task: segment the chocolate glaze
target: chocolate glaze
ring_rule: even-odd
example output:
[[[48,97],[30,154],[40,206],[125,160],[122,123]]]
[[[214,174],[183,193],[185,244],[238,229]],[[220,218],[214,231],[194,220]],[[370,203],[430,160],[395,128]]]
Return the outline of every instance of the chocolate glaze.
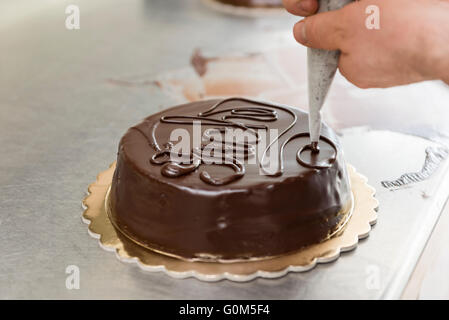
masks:
[[[282,7],[282,0],[216,0],[216,1],[236,6],[253,7]]]
[[[150,248],[188,259],[242,259],[275,256],[296,250],[324,239],[337,228],[350,204],[350,188],[345,165],[336,136],[327,126],[323,127],[319,153],[310,152],[306,147],[309,143],[307,114],[293,108],[239,99],[201,101],[175,107],[149,117],[139,124],[129,129],[120,142],[116,169],[111,188],[109,201],[113,223],[127,236]],[[235,126],[251,130],[255,128],[279,129],[279,156],[283,161],[280,170],[281,174],[261,175],[260,162],[223,165],[201,164],[201,159],[193,157],[191,163],[178,164],[167,161],[169,154],[163,152],[170,149],[169,137],[172,130],[182,127],[192,134],[192,120],[201,120],[203,132],[221,127]],[[248,144],[244,150],[251,150]]]

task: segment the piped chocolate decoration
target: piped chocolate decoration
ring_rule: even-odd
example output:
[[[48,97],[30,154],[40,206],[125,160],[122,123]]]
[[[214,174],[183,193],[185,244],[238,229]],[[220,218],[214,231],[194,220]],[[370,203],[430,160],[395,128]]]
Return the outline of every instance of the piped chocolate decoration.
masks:
[[[267,126],[254,123],[240,123],[229,119],[239,119],[264,122],[273,122],[278,120],[278,114],[275,108],[289,113],[292,117],[292,121],[265,149],[263,153],[259,164],[262,171],[269,176],[281,176],[284,170],[284,163],[283,155],[286,144],[295,138],[308,135],[308,133],[301,133],[294,135],[283,143],[278,154],[278,158],[279,168],[274,172],[268,172],[265,167],[265,158],[267,153],[276,142],[285,134],[290,131],[297,121],[297,115],[289,109],[275,104],[248,99],[235,97],[222,100],[216,103],[204,112],[199,112],[196,116],[184,115],[165,115],[160,118],[160,123],[190,125],[194,125],[196,121],[202,125],[224,126],[226,128],[218,128],[208,129],[202,137],[211,139],[210,130],[216,130],[222,134],[227,127],[236,127],[250,132],[256,137],[256,145],[260,140],[258,133],[253,129],[260,129],[267,130]],[[201,158],[201,152],[196,153],[197,159],[195,164],[192,159],[196,156],[190,158],[192,163],[188,165],[183,165],[174,162],[170,165],[165,163],[172,160],[159,161],[158,158],[165,157],[171,153],[170,149],[161,150],[160,148],[156,148],[157,153],[150,160],[152,164],[159,165],[164,164],[161,173],[165,176],[175,178],[195,171],[204,162]],[[200,176],[201,180],[212,185],[218,186],[230,183],[242,177],[243,177],[245,170],[243,165],[235,156],[231,158],[225,158],[225,165],[234,169],[235,173],[232,175],[222,179],[216,179],[211,177],[207,172],[203,172]],[[302,147],[297,154],[297,160],[300,164],[310,168],[321,169],[325,169],[331,166],[337,155],[337,150],[334,144],[329,140],[323,137],[322,139],[331,145],[335,152],[334,158],[327,161],[327,164],[313,164],[303,161],[301,157],[302,152],[309,149],[314,153],[319,153],[318,147],[309,145]],[[232,148],[232,154],[237,153],[240,146],[246,154],[250,154],[249,150],[253,146],[247,143],[243,145],[231,144],[222,141],[222,150],[228,150]],[[257,106],[236,107],[221,109],[217,109],[221,106],[231,101],[237,101],[249,103]],[[221,119],[209,118],[215,115],[222,115]],[[155,142],[151,144],[157,146],[159,145],[154,135]],[[192,154],[195,153],[192,149]]]
[[[307,161],[303,160],[301,156],[306,150],[310,150],[312,155],[316,156],[320,153],[318,145],[308,144],[304,146],[297,151],[296,157],[297,161],[302,165],[309,168],[320,169],[326,169],[331,167],[335,161],[337,157],[337,149],[334,143],[326,137],[320,136],[319,139],[325,142],[331,146],[334,150],[334,154],[332,158],[327,159],[327,162],[322,162],[315,164],[308,163]],[[309,136],[309,133],[301,133],[303,134],[298,134],[292,137],[292,139],[295,138],[305,136]]]
[[[313,154],[314,153],[319,153],[320,149],[318,143],[318,141],[312,141],[309,146]]]
[[[222,165],[231,167],[235,172],[235,174],[228,176],[224,178],[214,178],[206,171],[202,171],[200,175],[201,180],[202,180],[207,183],[216,186],[220,186],[225,185],[234,181],[240,178],[242,178],[245,173],[245,168],[243,164],[237,160],[233,158],[234,162],[232,163],[223,163]]]
[[[200,165],[200,161],[194,161],[192,164],[184,165],[173,162],[169,162],[163,165],[161,169],[161,174],[165,176],[170,178],[174,178],[179,177],[183,175],[188,174],[195,171],[199,166]]]

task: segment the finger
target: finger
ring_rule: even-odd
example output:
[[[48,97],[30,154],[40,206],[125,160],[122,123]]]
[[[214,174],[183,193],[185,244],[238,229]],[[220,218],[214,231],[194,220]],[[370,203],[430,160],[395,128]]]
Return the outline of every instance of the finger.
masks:
[[[318,1],[316,0],[283,0],[283,4],[287,11],[295,15],[302,16],[308,16],[314,14],[318,9]]]
[[[344,18],[340,16],[343,12],[339,10],[333,11],[321,13],[308,17],[295,24],[293,32],[296,40],[302,44],[309,47],[330,50],[336,50],[341,48],[341,42],[345,33],[343,24]]]

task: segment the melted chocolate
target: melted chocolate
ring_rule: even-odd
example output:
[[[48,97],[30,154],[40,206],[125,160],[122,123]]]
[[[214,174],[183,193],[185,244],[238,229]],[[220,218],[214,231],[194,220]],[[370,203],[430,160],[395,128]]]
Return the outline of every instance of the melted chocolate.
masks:
[[[350,189],[345,165],[336,136],[327,126],[323,127],[319,153],[310,152],[307,146],[309,142],[307,113],[289,107],[239,98],[203,101],[178,106],[146,118],[143,122],[131,128],[120,141],[117,164],[109,197],[112,221],[128,237],[152,249],[189,259],[242,259],[274,256],[297,250],[304,246],[322,241],[340,224],[350,203]],[[273,150],[281,160],[275,174],[264,175],[257,157],[253,163],[232,162],[221,165],[205,164],[199,155],[201,150],[193,150],[189,163],[168,162],[172,145],[169,140],[172,130],[181,127],[193,135],[193,121],[201,121],[202,136],[213,130],[224,130],[228,127],[236,127],[257,134],[257,130],[278,129],[279,150]],[[219,140],[226,147],[246,152],[248,158],[252,156],[253,148],[251,144],[227,144]],[[274,144],[267,144],[266,149],[274,148]]]

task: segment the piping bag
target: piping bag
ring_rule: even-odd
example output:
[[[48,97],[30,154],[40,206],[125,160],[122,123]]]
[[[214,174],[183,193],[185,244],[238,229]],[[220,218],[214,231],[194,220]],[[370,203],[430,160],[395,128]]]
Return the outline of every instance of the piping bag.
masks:
[[[332,51],[320,49],[308,48],[307,54],[308,64],[308,88],[309,110],[309,130],[311,142],[310,146],[312,152],[319,152],[318,144],[321,132],[322,118],[321,110],[337,69],[340,52],[339,50]],[[336,10],[341,8],[353,0],[318,0],[319,6],[318,13]]]

